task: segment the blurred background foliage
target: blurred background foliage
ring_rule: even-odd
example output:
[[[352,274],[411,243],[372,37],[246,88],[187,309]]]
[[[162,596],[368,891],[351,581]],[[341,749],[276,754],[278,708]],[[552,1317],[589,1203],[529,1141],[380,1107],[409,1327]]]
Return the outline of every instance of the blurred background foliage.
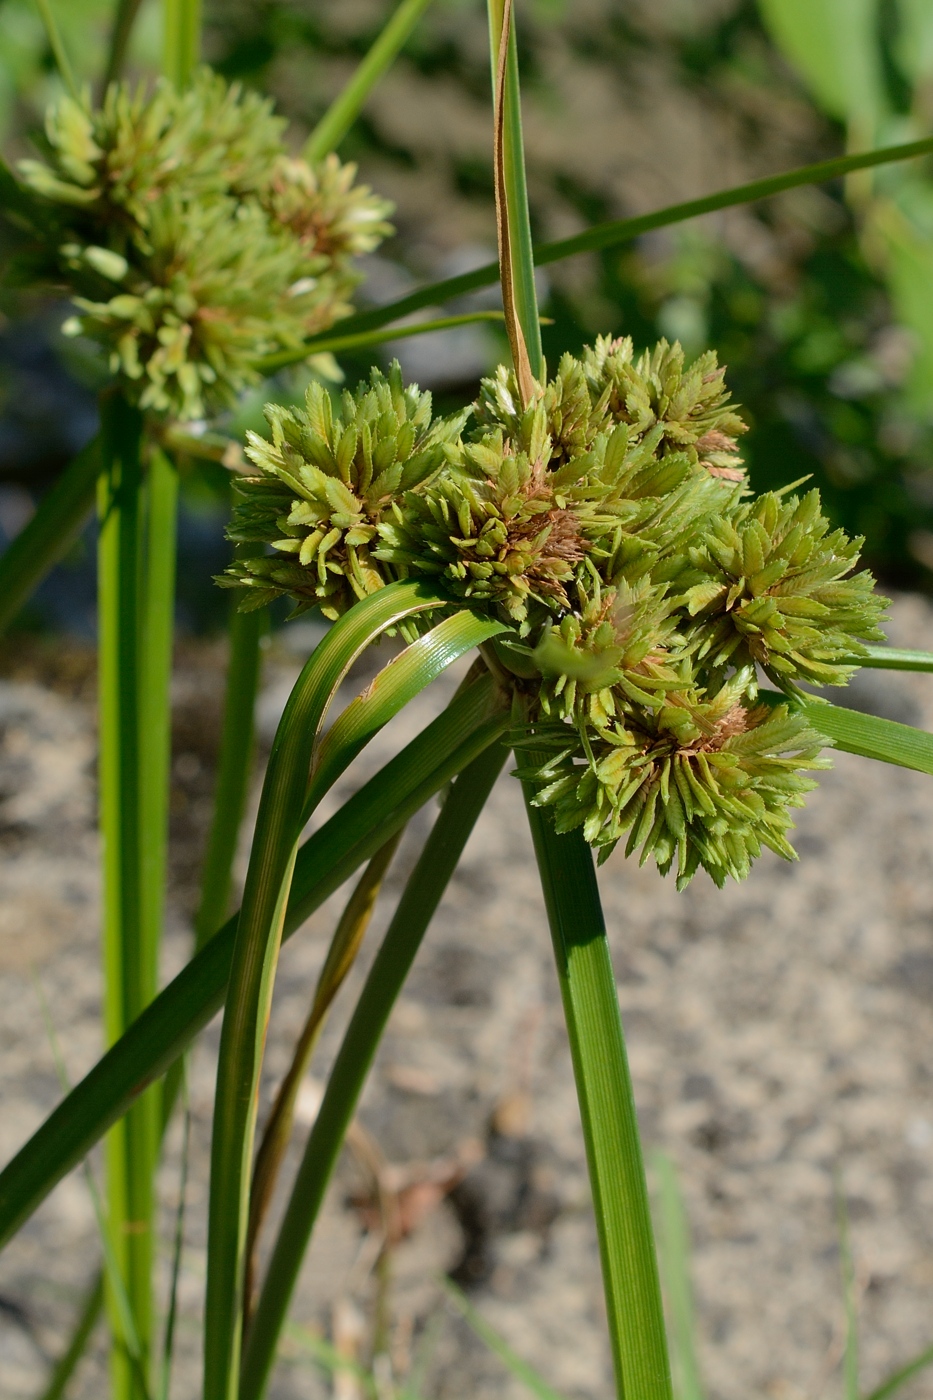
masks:
[[[867,537],[866,558],[888,586],[933,588],[933,161],[867,171],[834,188],[807,188],[645,237],[634,245],[553,265],[542,280],[548,362],[601,332],[630,333],[638,343],[676,336],[692,351],[715,346],[753,429],[743,443],[757,490],[812,476],[835,521]],[[933,125],[933,0],[523,0],[519,7],[530,197],[536,238],[565,237],[598,220],[633,215],[837,153],[926,136]],[[394,203],[396,236],[365,263],[360,302],[391,300],[419,282],[465,271],[495,255],[486,18],[481,0],[436,0],[340,149]],[[299,145],[374,38],[392,5],[381,0],[207,0],[205,55],[222,73],[274,95]],[[7,290],[0,333],[0,530],[9,538],[27,518],[31,502],[94,428],[94,372],[57,333],[66,310]],[[58,80],[32,0],[0,0],[0,139],[7,159],[25,155]],[[220,467],[188,474],[181,525],[180,620],[192,630],[211,629],[225,612],[209,578],[225,561],[226,480]],[[496,329],[474,325],[391,344],[406,373],[451,408],[474,396],[479,377],[506,352]],[[86,546],[44,585],[26,622],[88,631],[93,624],[92,554]],[[102,71],[112,7],[108,0],[70,0],[57,6],[74,65],[83,76]],[[160,45],[156,7],[143,0],[132,44],[130,72],[154,72]],[[255,392],[228,428],[255,424],[268,391]],[[367,371],[368,359],[346,356],[339,367],[351,384]],[[301,392],[303,371],[291,371],[275,385],[275,395]],[[488,292],[464,304],[496,305]]]

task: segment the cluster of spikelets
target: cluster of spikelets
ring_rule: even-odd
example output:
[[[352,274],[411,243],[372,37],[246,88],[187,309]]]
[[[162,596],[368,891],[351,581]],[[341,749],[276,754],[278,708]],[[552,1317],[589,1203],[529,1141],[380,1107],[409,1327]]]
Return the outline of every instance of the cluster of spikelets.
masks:
[[[69,286],[78,312],[65,329],[94,338],[108,350],[110,371],[138,396],[139,404],[182,419],[198,418],[232,401],[243,387],[258,380],[257,363],[267,354],[300,347],[303,340],[349,312],[347,298],[357,280],[351,259],[374,248],[389,231],[387,203],[354,182],[355,168],[331,156],[316,166],[289,156],[283,144],[284,121],[273,114],[270,102],[203,69],[184,93],[163,81],[151,90],[114,83],[98,109],[65,95],[50,110],[46,120],[47,159],[20,162],[20,176],[35,198],[49,276]]]
[[[797,683],[845,684],[877,630],[883,604],[867,572],[854,573],[859,545],[827,527],[817,492],[749,494],[736,445],[744,424],[729,404],[722,371],[710,353],[686,368],[681,348],[664,343],[636,358],[630,342],[605,339],[577,359],[565,355],[556,374],[523,409],[512,374],[503,369],[484,384],[472,418],[432,419],[430,397],[403,384],[397,366],[334,405],[320,385],[310,389],[305,412],[270,408],[271,441],[254,434],[247,451],[260,473],[241,482],[232,538],[260,546],[221,580],[245,589],[243,607],[258,606],[283,593],[332,617],[393,579],[426,575],[453,600],[488,611],[511,626],[488,650],[489,663],[512,691],[527,720],[519,771],[538,782],[538,803],[552,806],[559,829],[579,827],[604,856],[621,840],[685,884],[701,865],[717,883],[744,876],[763,846],[791,859],[787,833],[826,743],[792,705]],[[758,692],[762,674],[778,689]]]

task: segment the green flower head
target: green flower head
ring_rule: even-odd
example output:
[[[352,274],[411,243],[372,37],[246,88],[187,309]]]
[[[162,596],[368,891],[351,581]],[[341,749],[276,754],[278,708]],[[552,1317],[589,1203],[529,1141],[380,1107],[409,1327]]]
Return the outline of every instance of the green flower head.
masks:
[[[791,859],[791,814],[811,787],[826,743],[794,706],[797,682],[844,684],[877,629],[884,601],[874,594],[870,574],[855,571],[860,543],[829,527],[816,494],[750,496],[735,445],[744,425],[728,401],[722,371],[711,354],[687,366],[679,346],[663,343],[636,358],[630,342],[603,340],[577,358],[565,355],[555,376],[523,407],[511,372],[503,368],[484,382],[471,427],[463,417],[432,424],[429,397],[403,389],[398,370],[343,398],[339,414],[322,388],[312,390],[305,415],[269,410],[274,440],[253,439],[248,452],[262,474],[244,482],[232,537],[263,544],[270,552],[236,563],[223,581],[247,587],[245,607],[288,591],[302,608],[319,602],[329,617],[394,578],[432,577],[456,604],[487,612],[511,626],[486,649],[487,661],[513,693],[525,728],[516,733],[523,769],[562,831],[578,826],[603,858],[621,841],[685,885],[701,867],[717,882],[743,878],[763,847]],[[785,695],[758,692],[761,670]]]
[[[388,231],[386,203],[353,183],[355,170],[331,156],[317,168],[288,156],[283,145],[284,124],[267,101],[203,69],[184,93],[163,81],[150,90],[112,84],[99,110],[65,96],[49,112],[46,124],[48,160],[20,162],[20,174],[43,206],[45,230],[51,209],[55,236],[47,250],[48,276],[68,284],[78,313],[64,329],[97,340],[108,351],[110,368],[144,407],[182,419],[199,418],[231,402],[244,386],[259,381],[257,362],[275,351],[300,348],[303,340],[349,312],[348,296],[356,281],[351,258],[375,247]]]

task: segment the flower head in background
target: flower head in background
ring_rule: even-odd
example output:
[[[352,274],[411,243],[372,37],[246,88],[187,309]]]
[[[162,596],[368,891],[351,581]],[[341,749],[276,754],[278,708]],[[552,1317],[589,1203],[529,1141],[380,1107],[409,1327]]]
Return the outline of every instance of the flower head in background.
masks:
[[[537,784],[537,804],[553,807],[559,830],[580,827],[602,859],[621,841],[685,885],[702,866],[717,884],[744,877],[763,847],[792,859],[787,834],[827,743],[792,705],[800,684],[845,684],[877,630],[884,604],[867,572],[855,572],[860,544],[828,526],[816,492],[750,495],[736,445],[745,425],[729,400],[722,371],[711,352],[687,366],[680,346],[664,343],[636,357],[630,342],[604,339],[577,358],[565,354],[554,377],[523,407],[512,372],[502,367],[483,384],[473,419],[431,421],[429,398],[403,386],[397,369],[344,398],[338,414],[319,385],[310,392],[305,415],[268,409],[273,439],[252,438],[249,454],[260,474],[242,482],[231,537],[263,543],[272,552],[236,562],[221,582],[247,588],[243,607],[287,591],[302,609],[318,601],[328,617],[395,578],[430,576],[454,602],[491,613],[511,629],[488,645],[488,662],[512,688],[525,723],[514,735],[522,775]],[[778,689],[759,690],[763,676]]]
[[[180,419],[198,418],[231,402],[243,387],[260,379],[256,362],[279,350],[300,348],[302,341],[349,312],[348,297],[357,280],[351,259],[374,248],[388,231],[388,204],[354,182],[355,168],[331,156],[316,167],[288,155],[283,144],[284,123],[266,100],[203,69],[184,93],[162,80],[153,89],[112,84],[100,108],[63,96],[46,118],[47,159],[20,162],[21,177],[43,206],[45,232],[55,234],[47,253],[49,275],[69,284],[77,312],[64,329],[97,340],[108,351],[110,367],[142,405]]]

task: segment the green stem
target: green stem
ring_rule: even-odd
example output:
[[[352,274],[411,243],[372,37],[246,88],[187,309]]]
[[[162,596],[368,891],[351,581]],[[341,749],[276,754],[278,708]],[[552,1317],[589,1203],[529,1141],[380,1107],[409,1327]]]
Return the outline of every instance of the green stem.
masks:
[[[534,785],[525,783],[525,797],[552,938],[573,1063],[594,1203],[619,1400],[671,1400],[671,1382],[656,1256],[639,1132],[615,983],[591,851],[579,830],[556,834],[551,813],[533,806]],[[543,763],[547,755],[531,754],[530,763]]]
[[[420,322],[412,325],[345,336],[336,334],[315,342],[315,353],[329,353],[338,354],[351,350],[366,349],[399,339],[405,339],[472,324],[485,323],[502,324],[504,317],[501,311],[487,310],[459,314]],[[296,355],[293,348],[264,356],[256,362],[256,367],[264,374],[273,374],[277,369],[295,363]],[[305,356],[309,352],[302,350],[300,355]],[[214,448],[215,456],[219,453]]]
[[[47,573],[68,551],[82,532],[93,510],[98,477],[101,465],[101,446],[99,438],[94,438],[75,458],[42,499],[34,515],[0,557],[0,633],[4,632]]]
[[[426,584],[411,582],[393,584],[360,601],[335,624],[312,654],[289,697],[271,751],[262,792],[234,950],[220,1044],[212,1140],[205,1331],[204,1400],[235,1400],[238,1384],[245,1252],[257,1093],[277,961],[309,780],[313,749],[324,714],[352,662],[386,628],[444,603],[444,598]]]
[[[202,12],[201,0],[163,0],[163,73],[179,89],[187,86],[200,60]]]
[[[77,102],[81,102],[81,93],[68,57],[51,5],[51,0],[35,0],[41,17],[56,66],[62,79],[72,98]]]
[[[261,668],[261,640],[268,626],[267,612],[263,609],[241,614],[234,605],[229,622],[229,652],[224,713],[212,819],[203,868],[200,900],[195,922],[196,950],[200,950],[224,922],[230,898],[233,864],[252,773],[255,703]]]
[[[113,390],[102,397],[102,468],[99,490],[100,529],[98,555],[100,789],[100,822],[103,846],[105,1013],[107,1040],[113,1044],[153,999],[156,989],[155,953],[142,914],[141,748],[139,727],[142,714],[139,657],[142,501],[141,414]],[[144,1094],[107,1139],[109,1222],[115,1257],[126,1287],[145,1364],[152,1328],[151,1268],[152,1264],[153,1174],[158,1144],[157,1100],[152,1092]],[[142,1393],[137,1372],[131,1364],[110,1288],[108,1304],[115,1341],[111,1362],[114,1400],[138,1400]]]
[[[335,150],[357,117],[370,93],[401,50],[431,0],[402,0],[391,18],[382,28],[377,38],[349,81],[328,109],[308,138],[303,153],[306,160],[316,162]]]
[[[59,1180],[83,1160],[108,1129],[126,1113],[144,1087],[165,1074],[222,1005],[229,976],[237,924],[235,915],[170,983],[142,1015],[63,1100],[0,1173],[0,1248],[14,1236]],[[480,677],[417,737],[406,746],[305,843],[298,853],[284,936],[292,935],[338,888],[426,803],[508,727],[508,713],[497,706],[495,685],[488,674]]]
[[[101,1269],[95,1276],[84,1297],[69,1344],[54,1368],[40,1400],[60,1400],[75,1370],[83,1355],[95,1329],[103,1309],[104,1297],[103,1272]]]
[[[120,78],[124,66],[132,32],[141,4],[141,0],[119,0],[112,28],[108,58],[102,86],[104,93],[110,84]]]
[[[365,1080],[392,1009],[469,836],[505,761],[504,746],[493,744],[470,765],[454,783],[403,894],[366,981],[332,1069],[322,1104],[309,1138],[267,1272],[245,1351],[239,1400],[258,1400],[265,1392],[286,1313],[323,1197]]]

